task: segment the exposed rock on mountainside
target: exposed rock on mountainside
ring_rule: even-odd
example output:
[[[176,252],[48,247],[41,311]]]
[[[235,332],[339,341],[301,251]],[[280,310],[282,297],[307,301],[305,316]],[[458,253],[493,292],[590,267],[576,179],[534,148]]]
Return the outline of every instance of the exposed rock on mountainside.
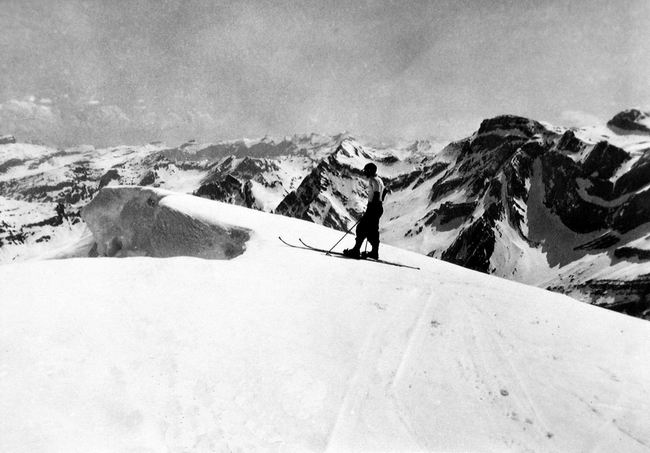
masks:
[[[358,144],[347,141],[339,145],[334,153],[319,163],[303,181],[297,189],[288,194],[276,208],[276,213],[312,221],[334,228],[345,230],[350,222],[360,217],[363,212],[363,207],[358,203],[367,189],[359,163],[358,158],[371,160],[371,158]],[[346,159],[352,159],[358,166],[350,165]]]
[[[556,148],[558,151],[570,153],[576,153],[580,152],[584,150],[586,144],[582,141],[576,137],[575,133],[571,130],[567,130],[561,137],[557,143]]]
[[[499,204],[493,203],[486,210],[484,214],[461,231],[460,234],[447,250],[442,253],[441,258],[446,261],[461,265],[470,269],[486,272],[491,271],[490,259],[494,251],[496,240],[495,230],[497,220],[502,218],[503,213]],[[429,253],[432,257],[434,252]]]
[[[120,181],[120,177],[119,173],[116,169],[113,169],[109,170],[101,177],[99,182],[98,189],[100,189],[108,185],[113,181]]]
[[[254,199],[251,192],[251,185],[250,181],[243,183],[236,178],[230,175],[226,175],[217,182],[206,183],[201,185],[195,194],[202,197],[244,206],[251,208],[253,207]]]
[[[0,136],[0,145],[7,144],[16,143],[16,140],[14,136],[10,135],[4,135]]]
[[[650,274],[644,274],[630,280],[604,279],[591,279],[583,283],[563,286],[550,286],[546,289],[567,294],[580,300],[591,302],[595,300],[595,304],[637,317],[648,318],[648,308],[650,304]]]
[[[623,150],[612,145],[605,141],[602,141],[597,144],[588,155],[583,164],[583,171],[585,174],[598,179],[610,179],[620,167],[622,163],[630,159],[629,154]]]
[[[650,114],[636,109],[630,109],[619,113],[612,118],[607,124],[611,129],[618,133],[624,134],[629,133],[636,134],[641,133],[650,134]]]

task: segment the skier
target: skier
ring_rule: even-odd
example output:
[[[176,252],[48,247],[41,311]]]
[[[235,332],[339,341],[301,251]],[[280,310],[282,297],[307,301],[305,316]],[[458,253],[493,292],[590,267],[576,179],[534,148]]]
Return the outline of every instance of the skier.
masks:
[[[382,203],[384,195],[385,186],[381,179],[377,175],[377,166],[372,163],[368,163],[363,170],[364,174],[368,179],[368,202],[366,210],[359,222],[356,231],[356,241],[353,248],[344,250],[344,255],[353,258],[369,258],[378,259],[379,237],[379,220],[383,213],[383,208]],[[371,245],[371,252],[360,253],[361,246],[366,238]]]

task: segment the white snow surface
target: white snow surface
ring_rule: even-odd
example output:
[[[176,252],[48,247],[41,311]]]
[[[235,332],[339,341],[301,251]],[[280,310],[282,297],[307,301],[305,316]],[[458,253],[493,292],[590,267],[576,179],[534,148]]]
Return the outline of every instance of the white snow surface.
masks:
[[[339,239],[341,233],[311,223],[166,191],[117,187],[102,190],[110,194],[96,203],[124,234],[134,236],[146,226],[142,217],[137,223],[119,204],[155,198],[154,217],[167,210],[167,222],[179,222],[169,230],[180,236],[186,223],[250,231],[243,253],[229,260],[186,257],[79,258],[0,265],[0,451],[22,452],[153,451],[438,451],[442,452],[563,451],[650,451],[650,323],[579,302],[561,295],[479,273],[407,251],[382,245],[381,257],[422,267],[420,271],[327,256],[282,245],[276,236],[327,246]],[[116,231],[107,230],[93,232],[100,243]],[[165,240],[187,245],[188,239],[169,234]]]

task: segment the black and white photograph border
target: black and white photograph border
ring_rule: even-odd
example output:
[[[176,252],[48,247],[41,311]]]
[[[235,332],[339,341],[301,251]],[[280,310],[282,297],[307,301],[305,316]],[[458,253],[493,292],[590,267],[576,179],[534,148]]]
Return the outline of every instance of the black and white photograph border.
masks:
[[[415,452],[650,452],[650,1],[553,0],[305,1],[151,0],[0,0],[0,452],[225,452],[242,451]]]

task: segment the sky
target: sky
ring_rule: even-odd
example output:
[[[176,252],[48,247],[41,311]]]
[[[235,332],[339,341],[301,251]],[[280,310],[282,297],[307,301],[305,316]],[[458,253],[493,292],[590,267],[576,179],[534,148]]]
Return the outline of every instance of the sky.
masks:
[[[109,145],[162,140],[172,144],[194,138],[201,141],[313,132],[334,134],[344,131],[363,136],[415,138],[460,138],[475,131],[483,118],[510,113],[571,127],[604,122],[626,108],[650,109],[650,2],[645,0],[499,1],[495,0],[367,1],[320,1],[110,0],[0,0],[0,134],[14,134],[20,139],[64,146],[79,144]]]

